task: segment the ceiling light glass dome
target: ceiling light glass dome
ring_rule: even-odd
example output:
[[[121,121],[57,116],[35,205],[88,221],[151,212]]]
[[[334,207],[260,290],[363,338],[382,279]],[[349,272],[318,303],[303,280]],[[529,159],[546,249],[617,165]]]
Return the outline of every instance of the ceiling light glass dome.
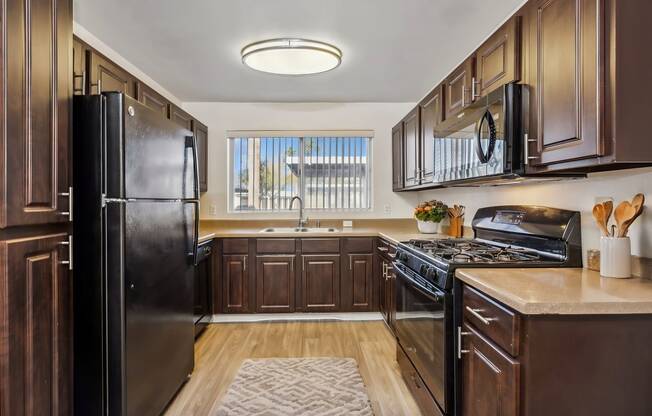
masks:
[[[311,40],[291,38],[281,38],[261,41],[249,44],[241,50],[242,62],[254,70],[275,74],[290,75],[301,75],[314,74],[329,71],[339,66],[342,58],[342,51],[334,46],[323,42]]]

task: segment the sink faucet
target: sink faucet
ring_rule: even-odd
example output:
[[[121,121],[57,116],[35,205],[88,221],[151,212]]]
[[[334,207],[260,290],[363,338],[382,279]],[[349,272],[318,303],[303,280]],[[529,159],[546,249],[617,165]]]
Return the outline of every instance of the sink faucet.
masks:
[[[295,196],[291,199],[290,204],[290,211],[292,208],[295,200],[299,200],[299,213],[298,228],[304,228],[308,222],[308,218],[304,218],[303,211],[303,201],[301,197],[299,196]]]

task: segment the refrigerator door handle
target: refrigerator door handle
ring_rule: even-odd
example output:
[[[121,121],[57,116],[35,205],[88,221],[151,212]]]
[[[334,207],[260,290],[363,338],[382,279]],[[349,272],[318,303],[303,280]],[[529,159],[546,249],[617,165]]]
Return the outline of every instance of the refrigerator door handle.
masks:
[[[193,188],[194,196],[193,198],[197,200],[200,198],[199,181],[198,153],[197,152],[197,142],[196,137],[193,133],[193,136],[189,136],[188,139],[190,139],[192,149],[193,159],[193,177],[194,181]]]
[[[194,213],[194,230],[193,249],[192,253],[193,259],[193,265],[197,265],[198,256],[199,234],[199,225],[200,205],[200,201],[189,201],[195,206]]]

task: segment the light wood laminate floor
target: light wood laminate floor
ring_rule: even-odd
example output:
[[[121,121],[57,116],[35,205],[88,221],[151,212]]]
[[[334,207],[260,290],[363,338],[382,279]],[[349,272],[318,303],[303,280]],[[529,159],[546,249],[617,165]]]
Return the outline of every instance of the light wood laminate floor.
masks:
[[[395,340],[382,321],[363,322],[284,322],[211,324],[195,345],[195,369],[193,375],[181,390],[166,412],[166,416],[196,416],[213,414],[244,359],[251,358],[296,357],[351,357],[356,359],[376,416],[395,415],[420,416],[420,412],[401,376],[396,359]]]

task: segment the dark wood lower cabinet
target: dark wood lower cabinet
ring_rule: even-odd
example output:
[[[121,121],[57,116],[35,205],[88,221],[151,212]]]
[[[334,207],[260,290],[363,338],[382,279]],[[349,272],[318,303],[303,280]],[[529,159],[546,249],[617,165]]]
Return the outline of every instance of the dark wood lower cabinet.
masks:
[[[60,243],[68,241],[67,233],[0,241],[0,330],[0,415],[71,415],[72,373],[72,286],[67,265],[59,262],[68,260],[67,251]]]
[[[303,310],[306,312],[331,312],[340,310],[340,255],[302,255],[302,290]]]
[[[466,323],[463,328],[465,334],[463,346],[462,365],[463,389],[464,393],[462,406],[463,415],[482,416],[518,416],[519,372],[519,363],[496,347],[470,325]]]
[[[342,274],[342,306],[345,311],[371,311],[373,304],[373,292],[372,288],[373,284],[373,254],[349,254],[347,257],[347,264],[343,265],[345,269]]]
[[[224,312],[241,313],[245,313],[250,312],[249,305],[249,278],[248,255],[223,255],[222,264],[223,271],[222,275],[224,292],[223,295]]]
[[[265,256],[257,256],[256,261],[256,312],[294,312],[295,308],[295,255],[267,255]]]

